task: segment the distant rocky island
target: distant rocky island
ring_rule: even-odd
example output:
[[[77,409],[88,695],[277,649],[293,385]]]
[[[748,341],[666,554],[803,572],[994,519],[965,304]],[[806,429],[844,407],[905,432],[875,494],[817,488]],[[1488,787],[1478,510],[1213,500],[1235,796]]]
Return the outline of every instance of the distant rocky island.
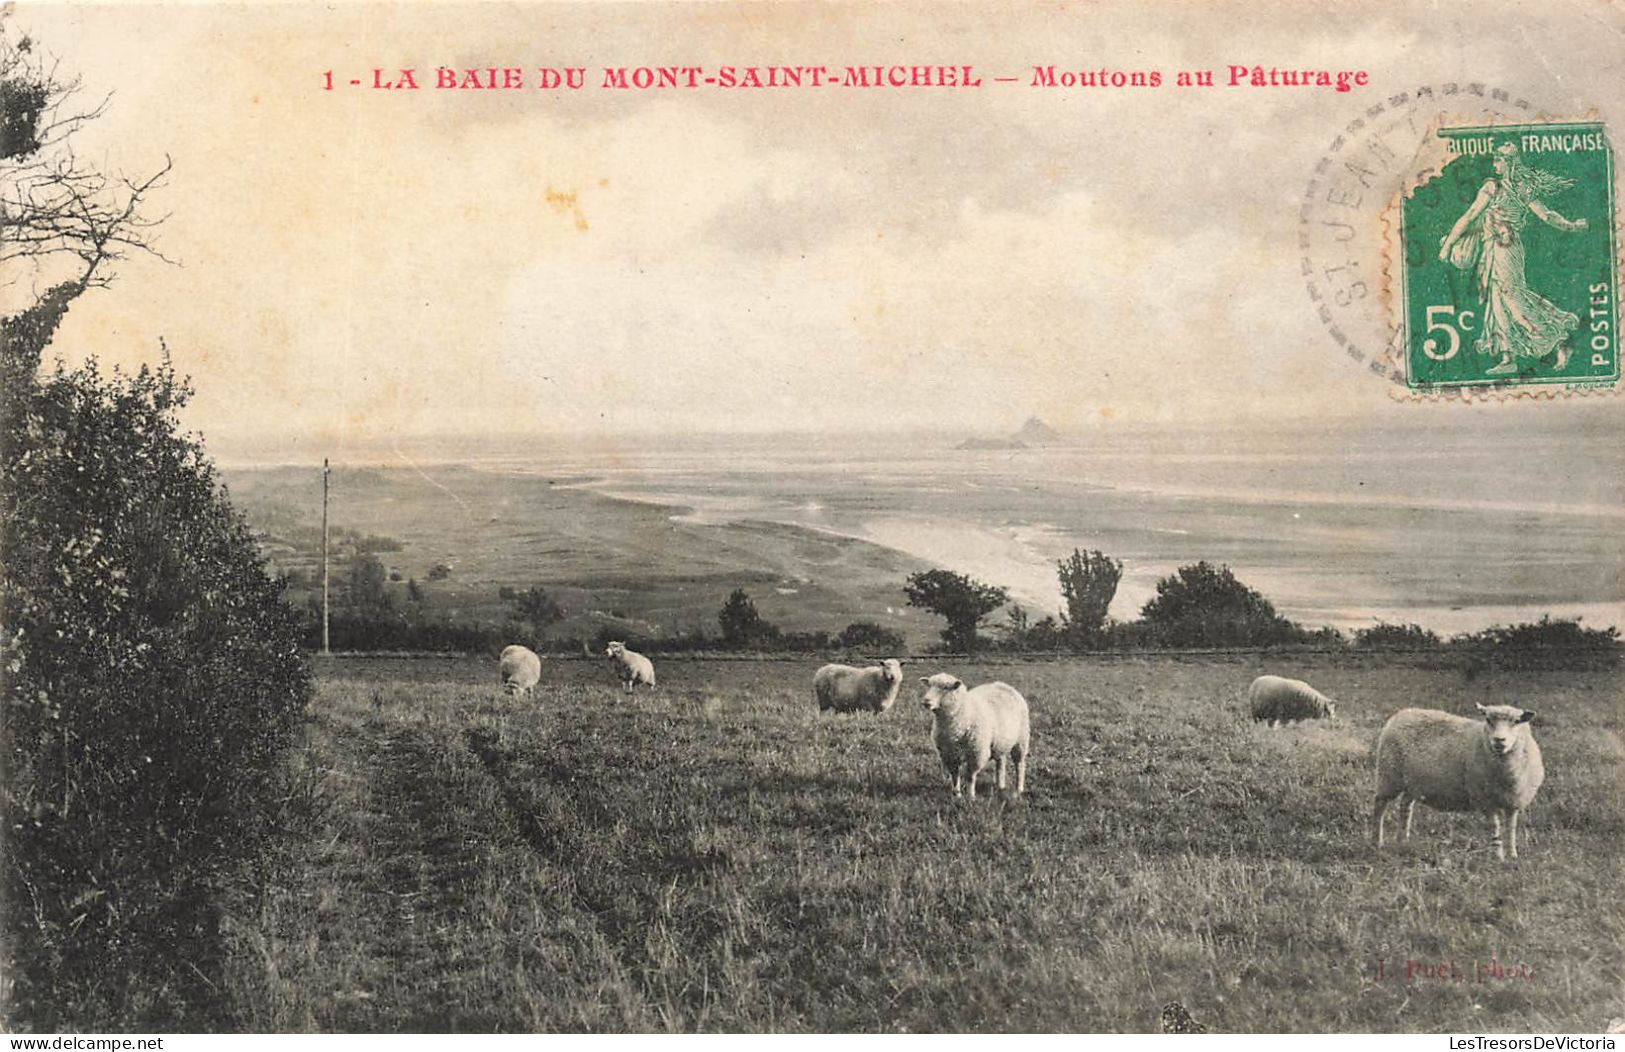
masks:
[[[1056,444],[1061,441],[1061,435],[1036,416],[1032,416],[1027,419],[1022,426],[1015,434],[1013,438],[1030,446],[1040,446]]]
[[[1062,436],[1039,418],[1035,416],[1028,418],[1016,432],[1007,436],[983,437],[969,437],[955,447],[961,450],[990,451],[1019,450],[1056,444]]]

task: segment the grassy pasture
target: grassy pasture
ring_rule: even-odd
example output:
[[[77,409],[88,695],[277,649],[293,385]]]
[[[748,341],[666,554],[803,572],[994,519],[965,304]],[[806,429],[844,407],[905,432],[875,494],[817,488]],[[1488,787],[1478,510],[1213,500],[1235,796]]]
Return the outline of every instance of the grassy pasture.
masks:
[[[1341,702],[1339,723],[1268,731],[1242,717],[1241,696],[1264,657],[1157,657],[951,666],[972,683],[999,677],[1021,688],[1034,708],[1034,748],[1025,800],[950,798],[912,686],[883,717],[818,714],[808,689],[815,660],[661,660],[661,689],[625,699],[604,662],[549,662],[534,702],[501,697],[493,660],[339,660],[323,668],[304,754],[310,820],[257,906],[234,919],[231,986],[247,1028],[345,1030],[885,1030],[1148,1031],[1162,1002],[1177,998],[1212,1029],[1230,1031],[1375,1031],[1598,1030],[1622,1005],[1622,759],[1619,679],[1611,673],[1495,674],[1466,683],[1458,672],[1352,658],[1294,658],[1294,667]],[[1418,810],[1418,840],[1377,857],[1364,840],[1374,737],[1387,713],[1406,703],[1469,711],[1474,700],[1536,706],[1549,780],[1525,820],[1520,863],[1496,863],[1484,819]],[[1528,968],[1528,978],[1475,980],[1491,961]],[[904,667],[910,682],[940,666],[924,658]],[[1405,979],[1407,959],[1444,970]]]

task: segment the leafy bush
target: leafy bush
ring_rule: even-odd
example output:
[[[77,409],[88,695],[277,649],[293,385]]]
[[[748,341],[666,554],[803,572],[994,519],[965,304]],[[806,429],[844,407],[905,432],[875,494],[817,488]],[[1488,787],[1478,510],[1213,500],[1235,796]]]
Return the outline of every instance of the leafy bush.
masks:
[[[969,653],[975,650],[980,639],[978,629],[985,617],[1009,600],[1006,588],[987,584],[945,569],[915,572],[907,580],[904,589],[909,605],[928,610],[944,618],[947,624],[941,634],[944,651],[954,653]]]
[[[1079,636],[1067,632],[1055,616],[1047,615],[1033,622],[1027,611],[1018,604],[1013,604],[1009,611],[1005,624],[1001,626],[1001,636],[994,641],[998,649],[1011,652],[1054,652],[1076,645]],[[1091,641],[1099,641],[1097,635]]]
[[[848,624],[835,638],[834,643],[840,647],[852,649],[865,649],[895,653],[903,652],[905,647],[905,638],[901,633],[884,627],[874,622],[860,621]]]
[[[1250,646],[1302,642],[1306,634],[1297,625],[1277,614],[1270,601],[1238,580],[1227,566],[1215,567],[1204,561],[1180,568],[1175,574],[1162,578],[1156,585],[1156,595],[1142,607],[1141,618],[1156,643],[1167,646],[1194,647]]]
[[[543,587],[535,586],[521,591],[505,588],[499,590],[499,596],[512,602],[518,619],[531,625],[538,636],[549,626],[565,618],[565,610]]]
[[[1373,626],[1355,630],[1353,642],[1357,649],[1385,649],[1416,650],[1436,648],[1441,645],[1440,637],[1435,633],[1415,624],[1403,624],[1380,623]]]
[[[741,588],[736,588],[727,598],[718,613],[718,621],[724,646],[735,648],[760,648],[778,645],[780,633],[778,629],[761,617],[749,595]]]
[[[1492,627],[1479,632],[1454,636],[1449,648],[1461,654],[1471,663],[1482,663],[1501,668],[1540,670],[1607,668],[1618,664],[1620,657],[1619,629],[1611,626],[1604,629],[1586,628],[1578,620],[1554,619],[1544,615],[1539,622]]]
[[[365,554],[384,552],[389,553],[402,551],[404,546],[398,539],[389,536],[368,534],[364,536],[360,536],[354,541],[355,551]]]
[[[218,974],[220,913],[233,887],[252,886],[262,847],[275,833],[276,810],[286,778],[283,757],[309,697],[309,672],[299,646],[299,619],[283,602],[280,583],[266,574],[250,532],[226,499],[199,444],[179,431],[176,413],[191,393],[166,360],[156,369],[104,377],[94,363],[36,377],[39,345],[27,345],[6,333],[0,436],[0,519],[6,563],[0,622],[6,626],[3,755],[5,938],[13,1023],[37,1030],[185,1030],[220,1025],[210,976]]]
[[[1338,628],[1326,626],[1312,629],[1287,621],[1289,628],[1287,642],[1314,647],[1343,648],[1347,646],[1349,641]]]
[[[836,646],[834,638],[827,631],[817,630],[780,632],[775,637],[772,644],[761,649],[787,653],[823,654]]]
[[[374,555],[362,554],[351,560],[346,581],[345,602],[353,611],[366,614],[381,614],[391,609],[392,601],[387,588],[387,574],[384,565]]]

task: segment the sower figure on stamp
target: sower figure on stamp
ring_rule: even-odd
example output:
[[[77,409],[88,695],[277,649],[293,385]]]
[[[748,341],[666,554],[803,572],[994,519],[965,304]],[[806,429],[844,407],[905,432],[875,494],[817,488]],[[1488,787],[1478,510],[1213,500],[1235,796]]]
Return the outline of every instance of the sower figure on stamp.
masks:
[[[1568,359],[1567,339],[1578,325],[1578,318],[1548,301],[1530,288],[1525,275],[1524,229],[1531,214],[1558,231],[1582,231],[1588,228],[1586,219],[1568,220],[1542,203],[1540,197],[1568,189],[1574,181],[1526,165],[1514,143],[1505,143],[1496,150],[1493,178],[1486,180],[1474,201],[1441,242],[1439,258],[1464,271],[1475,266],[1483,302],[1482,331],[1474,346],[1481,354],[1497,359],[1485,375],[1504,375],[1517,372],[1521,363],[1542,359],[1557,351],[1555,367],[1561,371]]]

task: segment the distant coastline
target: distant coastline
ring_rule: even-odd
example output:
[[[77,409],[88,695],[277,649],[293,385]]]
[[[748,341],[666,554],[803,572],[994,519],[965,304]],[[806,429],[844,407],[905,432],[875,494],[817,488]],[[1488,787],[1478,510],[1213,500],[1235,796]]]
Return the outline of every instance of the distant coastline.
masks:
[[[794,628],[804,616],[828,626],[853,602],[852,616],[887,616],[926,632],[924,615],[900,608],[902,565],[937,564],[1005,586],[1035,617],[1055,613],[1061,603],[1053,563],[1075,547],[1103,550],[1126,564],[1112,616],[1132,620],[1160,577],[1198,559],[1227,565],[1295,621],[1351,629],[1380,621],[1411,622],[1447,634],[1551,614],[1597,626],[1625,623],[1619,538],[1625,468],[1620,451],[1603,450],[1592,476],[1566,476],[1541,469],[1549,451],[1521,435],[1440,437],[1409,444],[1367,435],[1231,436],[1187,442],[1174,432],[1145,432],[1134,443],[1081,442],[1009,452],[956,450],[936,436],[904,440],[857,436],[752,443],[738,438],[609,449],[564,445],[442,463],[407,458],[370,468],[389,482],[366,494],[344,489],[344,475],[361,469],[339,460],[338,522],[399,537],[409,552],[473,550],[487,582],[616,578],[654,581],[647,618],[700,627],[714,620],[715,589],[734,579],[773,592],[774,619]],[[836,539],[873,547],[869,571],[852,568],[813,604],[805,591]],[[678,578],[696,573],[686,552],[653,547],[652,522],[677,529],[668,542],[703,548],[703,589],[681,587]],[[278,469],[305,487],[289,514],[314,511],[316,473],[304,466]],[[1472,458],[1451,457],[1452,473],[1432,473],[1438,449],[1448,441],[1472,447]],[[223,473],[236,496],[265,471],[228,466]],[[493,507],[469,517],[449,496]],[[596,606],[635,606],[630,595],[590,600]],[[465,522],[458,532],[436,518],[453,511]],[[752,523],[800,531],[771,538]],[[1565,448],[1565,435],[1542,438],[1552,451]]]

